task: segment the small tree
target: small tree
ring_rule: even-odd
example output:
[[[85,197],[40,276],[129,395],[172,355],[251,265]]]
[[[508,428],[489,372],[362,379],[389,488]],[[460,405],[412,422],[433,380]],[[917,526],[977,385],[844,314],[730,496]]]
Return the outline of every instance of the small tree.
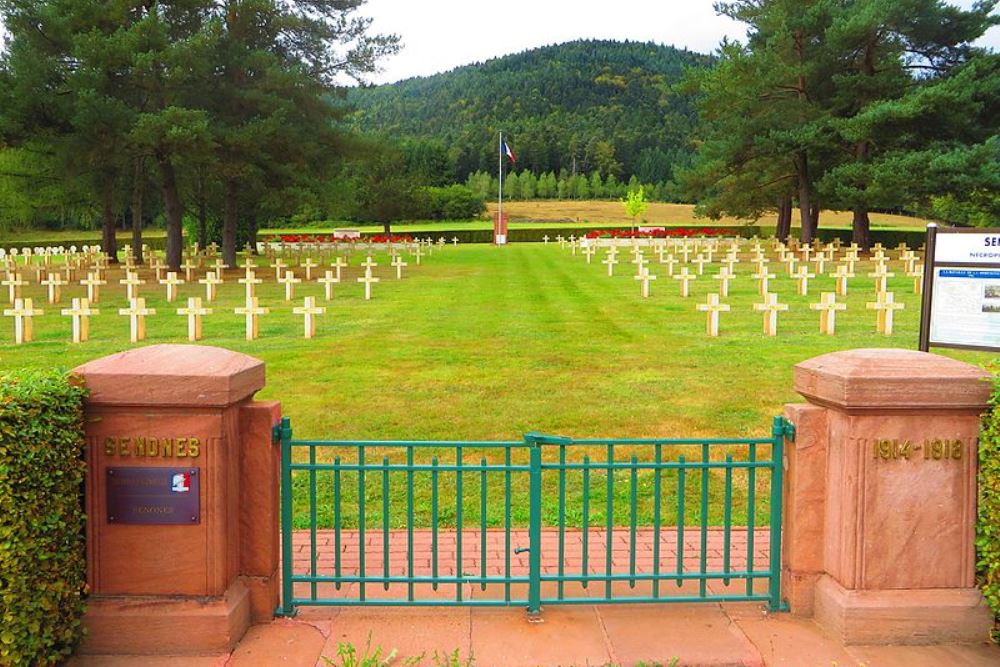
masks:
[[[644,188],[640,185],[638,188],[627,192],[626,199],[622,200],[624,204],[626,214],[632,218],[632,226],[635,227],[637,222],[638,217],[646,211],[648,204],[645,198]]]

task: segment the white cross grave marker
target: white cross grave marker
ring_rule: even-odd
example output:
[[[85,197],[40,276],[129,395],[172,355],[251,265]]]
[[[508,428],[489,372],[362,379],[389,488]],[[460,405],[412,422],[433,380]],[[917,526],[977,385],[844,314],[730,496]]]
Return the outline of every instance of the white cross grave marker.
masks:
[[[304,306],[292,308],[294,314],[304,316],[304,338],[310,339],[315,336],[316,321],[316,316],[326,313],[326,307],[320,307],[315,305],[315,297],[311,296],[304,297]]]
[[[146,331],[146,325],[145,318],[156,314],[156,310],[145,306],[145,298],[140,297],[130,300],[130,308],[119,309],[119,315],[130,317],[130,341],[133,343],[139,342],[145,339]]]
[[[202,306],[202,301],[200,297],[189,297],[187,307],[177,309],[177,314],[187,316],[188,320],[188,339],[193,342],[202,339],[202,317],[212,313],[212,309],[206,308]],[[215,272],[209,272],[210,275]]]
[[[725,311],[731,311],[730,305],[719,303],[719,294],[711,293],[708,296],[708,301],[704,304],[698,304],[696,307],[698,311],[707,312],[707,335],[713,337],[719,336],[719,313]]]
[[[72,317],[72,339],[74,343],[86,342],[89,338],[89,317],[97,315],[101,312],[97,309],[91,307],[87,298],[73,298],[71,308],[61,310],[61,315]]]
[[[813,303],[809,305],[810,309],[820,311],[820,332],[827,335],[835,335],[836,311],[844,311],[848,308],[846,304],[836,302],[836,294],[832,292],[822,292],[820,303]]]

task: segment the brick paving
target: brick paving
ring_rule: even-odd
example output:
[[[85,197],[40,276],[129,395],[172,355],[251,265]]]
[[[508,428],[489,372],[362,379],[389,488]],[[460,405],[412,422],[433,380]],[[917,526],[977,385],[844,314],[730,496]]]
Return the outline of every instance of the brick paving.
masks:
[[[815,665],[870,665],[874,667],[991,667],[1000,664],[1000,649],[985,642],[967,645],[844,647],[811,620],[786,614],[766,614],[761,603],[695,603],[661,604],[599,604],[543,605],[542,623],[531,623],[522,608],[442,607],[431,608],[359,606],[301,607],[298,617],[253,626],[232,653],[201,657],[79,656],[70,660],[71,667],[258,667],[262,666],[319,667],[342,663],[340,646],[349,643],[361,651],[370,644],[396,656],[394,664],[441,665],[433,656],[455,651],[462,660],[472,657],[475,667],[544,667],[598,665],[676,664],[703,667],[807,667]],[[365,536],[367,574],[375,576],[382,574],[383,531],[368,531]],[[357,530],[341,532],[341,564],[344,574],[359,572]],[[629,532],[625,529],[612,531],[612,570],[629,572]],[[506,547],[503,531],[486,531],[487,569],[495,574],[502,565]],[[636,572],[651,572],[654,531],[643,529],[636,533]],[[606,541],[603,529],[588,532],[589,572],[603,574]],[[389,532],[390,571],[405,573],[407,537],[406,530]],[[429,574],[431,532],[414,531],[414,573]],[[439,533],[440,575],[455,573],[456,532]],[[463,535],[462,569],[468,573],[479,567],[480,532],[467,530]],[[295,572],[304,574],[309,570],[311,548],[309,531],[297,531],[293,537]],[[331,573],[334,560],[333,531],[317,531],[316,550],[321,573]],[[701,535],[697,528],[684,532],[684,571],[698,571]],[[723,531],[714,528],[707,531],[707,568],[714,571],[722,567]],[[676,567],[677,543],[675,529],[661,533],[661,567],[666,571]],[[566,568],[581,567],[582,532],[566,531]],[[558,531],[543,531],[543,569],[558,567]],[[733,531],[731,538],[731,568],[743,567],[747,545],[746,530]],[[755,531],[754,562],[767,563],[768,532]],[[433,590],[417,586],[419,599],[454,596],[454,583]],[[320,597],[355,597],[352,584],[337,591],[330,584],[317,586]],[[369,584],[368,599],[400,599],[400,592]],[[527,556],[511,556],[512,577],[527,573]],[[473,598],[498,595],[466,583],[462,592]],[[527,532],[520,529],[511,533],[511,547],[527,546]],[[697,584],[689,581],[681,589],[666,581],[660,592],[697,590]],[[614,583],[615,597],[632,595],[628,580]],[[716,594],[725,583],[714,579],[707,585]],[[594,595],[602,596],[605,586],[590,584]],[[297,586],[296,595],[308,595],[309,585]],[[580,592],[567,583],[567,594],[576,597]]]
[[[485,568],[481,530],[467,530],[462,533],[461,572],[476,588],[482,590],[477,577],[528,577],[529,553],[513,551],[529,545],[527,529],[517,529],[510,533],[509,574],[507,568],[507,539],[504,530],[487,530],[485,534]],[[387,571],[390,577],[431,577],[434,573],[433,533],[429,530],[414,530],[412,573],[408,561],[408,534],[406,530],[390,530],[388,534],[388,569],[384,560],[385,533],[380,529],[367,529],[364,536],[365,574],[369,577],[382,577]],[[619,574],[648,574],[655,573],[654,549],[657,534],[650,528],[636,529],[634,559],[629,528],[612,529],[611,540],[611,573]],[[566,530],[564,538],[564,575],[602,575],[606,574],[607,530],[591,528],[587,535],[587,563],[584,571],[584,532],[578,529]],[[689,527],[684,530],[680,561],[676,527],[664,527],[660,534],[660,574],[675,573],[698,574],[701,568],[702,534],[699,527]],[[448,530],[437,533],[437,577],[454,577],[458,569],[458,531]],[[358,577],[360,572],[360,533],[356,530],[342,530],[340,538],[340,572],[342,577]],[[315,547],[316,575],[333,576],[336,570],[336,538],[333,530],[317,530]],[[724,572],[726,539],[723,528],[710,528],[705,531],[705,572],[720,575]],[[297,575],[309,575],[313,556],[311,534],[307,529],[293,533],[293,572]],[[732,528],[729,539],[729,572],[746,571],[749,536],[747,528]],[[559,529],[546,529],[541,532],[543,549],[541,568],[543,576],[559,574]],[[766,571],[769,564],[769,530],[754,530],[753,560],[754,572]],[[357,598],[358,591],[350,586],[327,587],[317,594],[321,598]],[[745,580],[729,580],[718,593],[745,594]],[[626,581],[620,583],[630,587],[627,597],[640,596],[650,583],[641,581],[633,587]],[[443,598],[442,590],[455,591],[455,583],[442,584],[428,597]],[[296,597],[309,597],[309,585],[296,585]],[[755,579],[754,593],[766,591],[766,579]],[[660,584],[663,596],[670,594],[675,587],[670,581]],[[680,592],[691,595],[691,581]],[[385,588],[379,581],[367,588]],[[590,587],[605,584],[599,580],[591,582]],[[418,589],[417,598],[426,597]],[[523,590],[513,596],[523,598]]]

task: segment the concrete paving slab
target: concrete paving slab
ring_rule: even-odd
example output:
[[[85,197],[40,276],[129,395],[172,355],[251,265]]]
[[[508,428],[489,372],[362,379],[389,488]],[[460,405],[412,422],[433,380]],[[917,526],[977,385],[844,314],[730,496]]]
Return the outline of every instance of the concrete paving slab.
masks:
[[[763,665],[759,652],[716,604],[703,603],[691,604],[679,604],[613,605],[601,606],[597,609],[606,631],[615,659],[625,665],[633,665],[641,661],[669,664],[676,657],[678,665],[733,667],[754,667]]]
[[[532,623],[522,609],[502,609],[476,608],[472,610],[472,651],[477,667],[522,667],[584,665],[604,665],[612,661],[601,623],[593,607],[585,605],[551,606],[544,611],[541,623]]]
[[[284,619],[265,624],[253,626],[246,634],[234,652],[226,667],[253,667],[261,665],[286,665],[292,667],[309,667],[316,664],[327,639],[321,629],[310,623],[288,619]]]
[[[741,616],[735,622],[758,651],[767,667],[807,667],[812,665],[827,667],[858,667],[858,660],[841,645],[823,633],[822,629],[810,619],[796,617],[786,614],[776,614],[768,616]]]
[[[334,659],[336,664],[340,662],[337,658],[339,643],[350,643],[357,649],[359,656],[369,643],[373,650],[381,646],[383,658],[394,650],[399,664],[403,664],[407,658],[423,655],[429,659],[436,652],[440,654],[449,653],[457,649],[461,657],[468,657],[470,649],[470,609],[457,607],[393,608],[343,608],[331,625],[331,632],[320,655]]]

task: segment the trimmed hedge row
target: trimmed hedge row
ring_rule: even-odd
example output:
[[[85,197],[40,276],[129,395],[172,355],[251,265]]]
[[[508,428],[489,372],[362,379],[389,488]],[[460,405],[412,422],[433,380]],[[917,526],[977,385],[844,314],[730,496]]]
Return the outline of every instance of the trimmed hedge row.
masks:
[[[1000,375],[994,379],[994,391],[991,401],[991,411],[984,415],[981,429],[979,450],[978,515],[976,544],[978,572],[985,599],[1000,621]],[[1000,642],[1000,624],[994,632],[994,640]]]
[[[584,236],[596,229],[591,227],[558,226],[549,228],[521,229],[510,229],[508,236],[510,242],[542,242],[546,235],[553,239],[558,235]],[[449,243],[454,236],[461,243],[493,243],[492,230],[462,230],[426,232],[408,232],[405,225],[396,225],[393,229],[394,234],[437,239],[443,236]],[[880,242],[886,247],[895,247],[903,241],[911,247],[918,247],[926,240],[926,232],[905,230],[872,230],[871,235],[873,243]],[[67,247],[99,244],[100,240],[90,239],[86,240],[67,240],[55,242],[14,242],[1,244],[4,249],[30,247],[60,246]],[[774,234],[773,227],[755,225],[732,227],[734,234],[749,238],[753,236],[766,237]],[[836,238],[847,244],[851,244],[852,234],[850,229],[820,229],[817,234],[822,241],[828,242]],[[143,240],[153,250],[164,250],[166,241],[165,236]],[[698,224],[666,227],[680,229],[716,228],[715,226]],[[383,230],[362,232],[363,238],[383,234]],[[599,228],[603,230],[620,229],[632,229],[628,226],[609,226]],[[128,238],[119,238],[119,250],[132,240]],[[259,235],[261,239],[270,235],[265,230]]]
[[[71,654],[81,638],[86,578],[85,519],[81,501],[81,490],[84,479],[83,388],[72,385],[67,374],[54,371],[19,371],[0,373],[0,666],[55,665]]]
[[[101,245],[101,239],[92,238],[83,240],[75,239],[52,241],[20,241],[14,242],[0,241],[0,246],[6,250],[14,248],[58,247],[70,248],[75,245],[78,249],[84,246]],[[143,238],[144,244],[155,250],[164,250],[166,246],[166,237],[161,237]],[[119,251],[123,250],[125,245],[131,245],[131,236],[124,237],[118,236]]]
[[[525,229],[510,229],[508,236],[509,242],[543,242],[543,237],[548,236],[553,240],[558,234],[566,237],[573,235],[579,237],[596,230],[591,227],[560,226],[561,227]],[[404,226],[393,227],[393,233],[403,235],[409,234],[415,237],[436,239],[443,237],[450,243],[453,237],[458,239],[460,243],[492,243],[492,230],[465,230],[422,232],[408,232]],[[926,232],[905,230],[872,230],[871,235],[872,243],[882,243],[886,248],[896,247],[901,241],[914,248],[919,247],[926,239]],[[848,229],[821,229],[818,233],[819,238],[826,243],[839,237],[844,244],[851,244],[852,232]],[[764,237],[773,235],[773,228],[757,226],[732,227],[733,234],[749,238],[753,236]],[[703,225],[668,226],[667,229],[697,229]],[[615,226],[600,227],[601,230],[622,229],[630,229],[630,226]],[[362,232],[363,237],[379,235],[384,232]],[[711,225],[705,225],[706,228],[718,228]]]

